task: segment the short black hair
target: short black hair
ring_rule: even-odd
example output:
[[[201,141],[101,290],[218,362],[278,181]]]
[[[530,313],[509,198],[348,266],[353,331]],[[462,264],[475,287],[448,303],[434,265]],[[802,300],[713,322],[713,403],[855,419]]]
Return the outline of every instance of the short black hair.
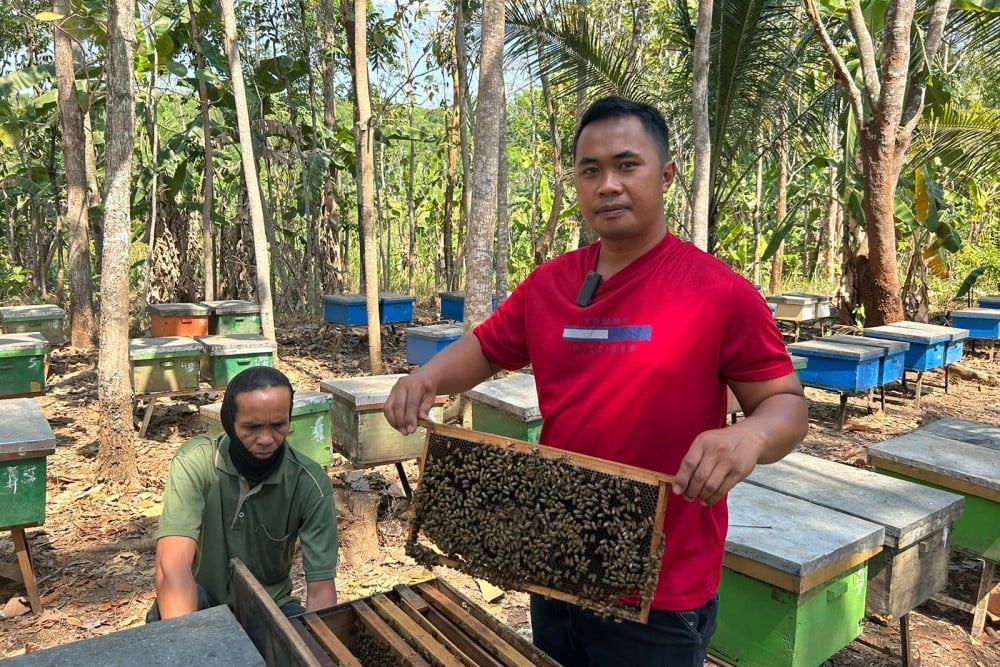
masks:
[[[644,129],[657,144],[660,157],[664,164],[669,161],[669,131],[663,116],[656,108],[651,105],[626,99],[618,96],[608,96],[597,100],[590,105],[581,118],[573,142],[573,158],[575,162],[578,142],[583,129],[589,124],[608,119],[633,116],[639,119]]]
[[[236,413],[236,398],[241,394],[272,387],[285,387],[289,390],[290,400],[294,399],[294,390],[288,377],[280,371],[270,366],[257,366],[243,370],[231,379],[227,385],[221,408],[221,413],[235,419]]]

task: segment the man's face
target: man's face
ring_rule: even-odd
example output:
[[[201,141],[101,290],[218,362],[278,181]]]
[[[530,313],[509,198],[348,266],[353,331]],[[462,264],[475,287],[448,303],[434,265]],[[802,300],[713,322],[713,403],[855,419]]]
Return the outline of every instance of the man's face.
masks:
[[[291,394],[286,387],[267,387],[237,395],[235,399],[235,415],[234,424],[236,435],[248,450],[258,459],[266,459],[273,455],[285,440],[290,428],[289,418],[291,406]]]
[[[584,219],[603,240],[643,240],[663,235],[663,196],[673,180],[674,166],[672,161],[662,165],[655,140],[645,131],[638,117],[629,116],[596,121],[584,127],[578,139],[574,172],[580,208]]]

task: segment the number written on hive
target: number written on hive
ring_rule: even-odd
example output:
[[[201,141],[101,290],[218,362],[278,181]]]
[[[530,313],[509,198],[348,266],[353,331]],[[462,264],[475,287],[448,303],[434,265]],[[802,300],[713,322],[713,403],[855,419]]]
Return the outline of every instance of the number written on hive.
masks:
[[[6,480],[5,487],[9,490],[12,495],[16,494],[19,484],[23,486],[30,486],[34,484],[36,480],[36,472],[34,467],[29,466],[27,467],[9,467],[6,472]]]

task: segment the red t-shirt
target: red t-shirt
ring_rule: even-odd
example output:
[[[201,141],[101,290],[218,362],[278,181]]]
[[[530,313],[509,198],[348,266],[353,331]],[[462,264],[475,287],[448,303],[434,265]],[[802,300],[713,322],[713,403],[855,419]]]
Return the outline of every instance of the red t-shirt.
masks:
[[[595,268],[600,242],[559,257],[535,269],[490,318],[475,329],[485,355],[494,365],[511,370],[532,364],[543,422],[540,443],[673,475],[697,434],[726,425],[726,381],[755,382],[778,378],[793,372],[791,362],[769,307],[756,289],[722,262],[668,233],[662,242],[599,286],[589,307],[576,306],[576,298],[587,273]],[[665,519],[666,540],[662,567],[653,608],[685,611],[703,605],[718,591],[729,516],[724,500],[708,508],[670,494]]]

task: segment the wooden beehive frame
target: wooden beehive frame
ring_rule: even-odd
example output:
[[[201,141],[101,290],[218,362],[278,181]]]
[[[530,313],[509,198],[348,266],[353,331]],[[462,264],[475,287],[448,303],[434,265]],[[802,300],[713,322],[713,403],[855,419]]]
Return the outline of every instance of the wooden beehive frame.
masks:
[[[648,549],[649,560],[654,562],[658,573],[664,540],[663,525],[671,476],[632,466],[518,440],[446,425],[420,422],[427,430],[423,455],[420,460],[420,479],[425,479],[432,439],[438,436],[451,440],[458,440],[522,455],[528,455],[617,478],[656,487],[656,505],[651,520],[651,538]],[[645,623],[648,619],[653,594],[652,590],[646,591],[647,595],[640,600],[638,608],[615,600],[592,600],[570,592],[528,581],[517,581],[514,587],[589,608],[600,613]],[[429,549],[435,564],[442,564],[478,577],[491,579],[475,568],[473,563],[450,557],[437,548],[431,549],[421,542],[429,541],[426,537],[422,540],[419,510],[422,483],[417,491],[418,515],[411,524],[407,545],[408,551],[420,550],[426,555]],[[464,528],[475,533],[481,526],[470,525]],[[493,581],[499,585],[505,582]]]

